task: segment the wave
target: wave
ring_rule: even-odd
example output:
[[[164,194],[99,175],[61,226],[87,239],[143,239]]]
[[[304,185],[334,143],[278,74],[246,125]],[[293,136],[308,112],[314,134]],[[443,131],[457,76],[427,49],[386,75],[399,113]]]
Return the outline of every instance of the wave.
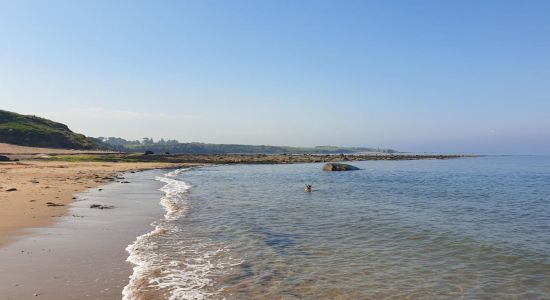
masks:
[[[124,300],[137,299],[142,299],[141,292],[154,282],[160,282],[164,272],[164,261],[162,256],[159,251],[158,239],[162,236],[172,235],[177,228],[169,222],[177,219],[183,215],[185,211],[185,204],[183,196],[192,186],[183,181],[175,179],[176,176],[189,169],[179,169],[157,177],[155,179],[166,184],[159,190],[164,192],[164,196],[160,198],[160,203],[166,212],[163,219],[152,224],[154,230],[141,236],[137,237],[135,241],[125,249],[129,254],[127,261],[134,265],[132,274],[129,279],[129,283],[124,288],[122,293]]]
[[[215,297],[215,292],[207,290],[213,284],[211,276],[220,273],[224,269],[239,263],[228,259],[225,246],[206,240],[181,239],[182,230],[175,221],[184,216],[187,210],[185,194],[191,189],[191,185],[177,178],[179,174],[190,169],[179,169],[154,178],[166,184],[159,190],[165,193],[160,199],[160,203],[166,212],[163,219],[153,223],[154,229],[150,232],[140,236],[130,245],[125,249],[129,254],[127,261],[134,265],[132,274],[129,279],[129,283],[124,287],[122,294],[124,300],[131,300],[157,298],[162,297],[170,300],[183,299],[203,299]]]

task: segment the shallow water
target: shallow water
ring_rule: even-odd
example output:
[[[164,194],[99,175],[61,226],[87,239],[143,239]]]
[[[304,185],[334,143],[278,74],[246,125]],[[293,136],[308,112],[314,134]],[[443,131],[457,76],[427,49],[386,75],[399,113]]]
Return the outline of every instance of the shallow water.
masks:
[[[502,156],[446,160],[390,161],[354,162],[363,170],[351,172],[321,172],[321,164],[281,165],[244,165],[209,167],[173,173],[157,178],[171,185],[175,190],[165,187],[166,198],[163,203],[169,213],[157,223],[155,231],[129,247],[135,263],[145,262],[134,276],[134,285],[127,288],[135,292],[131,298],[159,296],[169,299],[227,298],[340,299],[550,299],[550,157],[524,156]],[[303,193],[305,183],[313,184],[313,193]]]

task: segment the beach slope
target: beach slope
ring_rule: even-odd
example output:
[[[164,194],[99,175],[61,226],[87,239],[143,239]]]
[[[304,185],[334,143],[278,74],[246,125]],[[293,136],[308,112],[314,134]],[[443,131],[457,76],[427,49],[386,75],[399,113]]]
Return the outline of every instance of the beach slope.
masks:
[[[36,228],[50,225],[56,218],[66,213],[68,204],[74,199],[74,194],[103,184],[110,181],[117,180],[124,181],[121,177],[117,179],[116,175],[126,172],[150,169],[183,167],[191,164],[155,163],[156,162],[130,163],[86,162],[77,163],[61,162],[22,161],[24,162],[6,162],[0,163],[0,248],[15,239],[13,238],[24,233],[26,228]]]

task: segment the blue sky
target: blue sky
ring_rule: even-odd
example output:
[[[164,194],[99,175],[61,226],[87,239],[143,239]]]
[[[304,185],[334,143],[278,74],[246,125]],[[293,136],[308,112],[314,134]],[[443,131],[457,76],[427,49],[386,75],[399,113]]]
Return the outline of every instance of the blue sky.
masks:
[[[74,130],[93,136],[118,136],[135,139],[145,136],[203,142],[290,145],[337,145],[385,147],[408,151],[501,153],[550,153],[550,1],[185,1],[0,1],[0,108],[28,114],[42,115],[66,123]]]

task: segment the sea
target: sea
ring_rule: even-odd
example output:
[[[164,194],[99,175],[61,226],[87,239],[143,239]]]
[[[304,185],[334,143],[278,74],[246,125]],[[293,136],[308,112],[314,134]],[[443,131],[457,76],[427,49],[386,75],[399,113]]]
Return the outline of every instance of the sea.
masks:
[[[127,248],[128,260],[133,266],[133,273],[123,293],[125,299],[493,299],[550,299],[550,156],[483,156],[479,157],[438,160],[380,161],[352,162],[362,170],[345,172],[322,172],[322,164],[261,165],[224,165],[166,171],[155,179],[162,183],[162,199],[157,199],[165,211],[164,216],[152,224],[151,231],[139,237]],[[303,192],[306,184],[314,186],[311,193]]]

